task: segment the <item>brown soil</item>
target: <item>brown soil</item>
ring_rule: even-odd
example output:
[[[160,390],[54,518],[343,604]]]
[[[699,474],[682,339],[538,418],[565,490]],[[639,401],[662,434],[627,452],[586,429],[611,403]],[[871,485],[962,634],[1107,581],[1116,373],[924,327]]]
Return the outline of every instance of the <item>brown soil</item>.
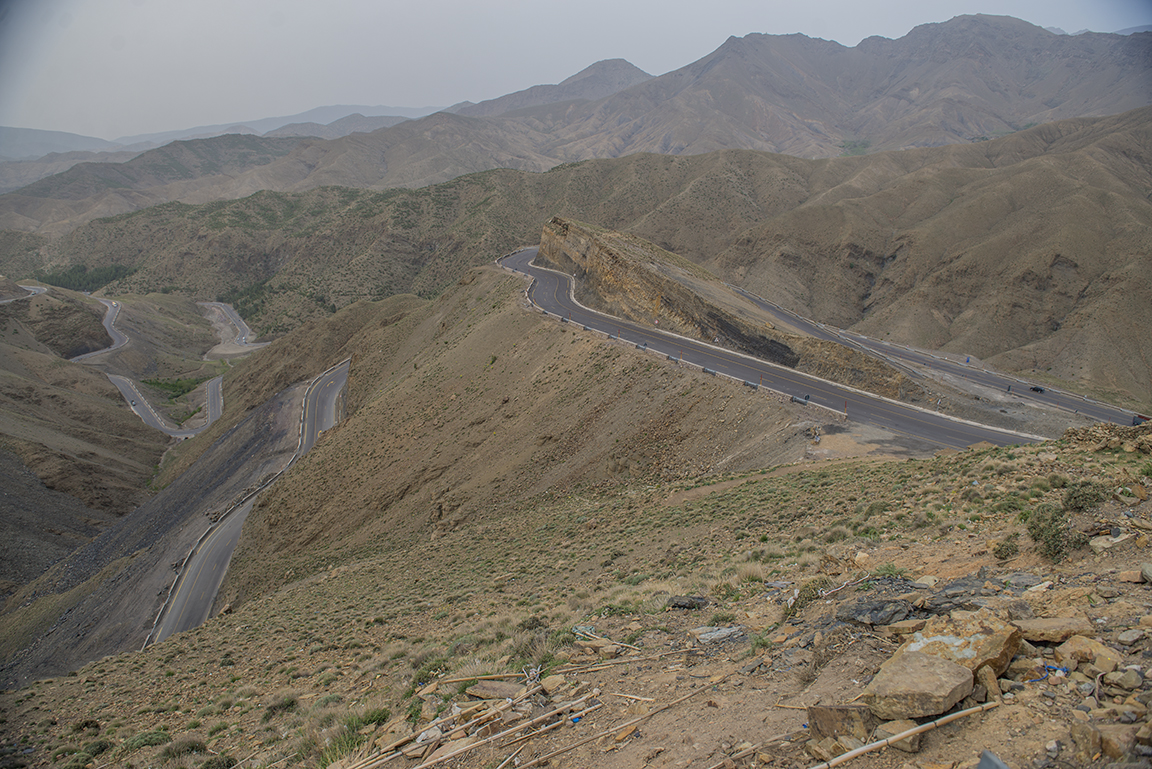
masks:
[[[580,719],[526,741],[521,762],[569,747],[549,765],[635,769],[647,766],[805,767],[817,762],[804,751],[806,706],[850,703],[900,642],[881,627],[828,623],[840,604],[908,589],[932,597],[948,580],[987,568],[988,577],[1024,572],[1055,584],[1023,599],[1037,616],[1087,616],[1126,664],[1142,666],[1147,639],[1130,648],[1116,643],[1114,635],[1146,614],[1150,588],[1118,579],[1142,557],[1135,539],[1099,557],[1084,549],[1058,565],[1039,557],[1025,536],[1018,556],[1002,562],[990,554],[992,545],[1020,527],[1015,511],[995,511],[1019,487],[1038,489],[1057,475],[1114,482],[1144,469],[1149,455],[1110,448],[1100,432],[1056,443],[1016,449],[985,449],[920,460],[813,463],[709,483],[671,482],[538,495],[510,507],[499,522],[470,521],[453,532],[315,573],[159,646],[90,663],[73,676],[50,680],[0,696],[12,747],[31,746],[30,765],[49,765],[51,757],[105,738],[116,761],[157,760],[163,747],[130,748],[129,738],[162,728],[173,741],[200,740],[209,751],[255,762],[321,766],[345,754],[344,766],[405,734],[412,736],[471,700],[455,680],[543,665],[566,676],[567,687],[535,703],[533,715],[584,693],[604,705]],[[1030,766],[1057,739],[1061,758],[1070,765],[1103,767],[1111,758],[1077,761],[1070,731],[1082,694],[1057,677],[1023,685],[1004,705],[925,734],[917,756],[888,749],[855,760],[853,766],[893,769],[907,764],[972,767],[986,748],[1013,766]],[[873,570],[873,580],[837,592],[788,618],[776,580],[798,586],[819,575],[835,586]],[[1148,505],[1111,502],[1075,520],[1081,528],[1150,526]],[[878,539],[852,537],[828,546],[817,537],[831,530],[824,505],[875,527]],[[981,502],[940,512],[936,522],[916,523],[940,500],[955,499],[974,477],[986,493]],[[520,746],[495,743],[447,764],[459,767],[493,767]],[[570,630],[590,626],[597,636],[626,644],[608,661],[583,648]],[[688,631],[703,625],[743,627],[744,635],[720,644],[696,644]],[[703,595],[710,604],[697,612],[663,608],[669,595]],[[580,746],[578,741],[653,712],[619,741],[614,732]],[[926,575],[942,580],[935,590],[907,586]],[[1115,718],[1094,714],[1089,720],[1103,729],[1113,728]],[[1059,499],[1064,491],[1054,487],[1033,500]],[[394,766],[414,767],[417,760],[395,759]]]

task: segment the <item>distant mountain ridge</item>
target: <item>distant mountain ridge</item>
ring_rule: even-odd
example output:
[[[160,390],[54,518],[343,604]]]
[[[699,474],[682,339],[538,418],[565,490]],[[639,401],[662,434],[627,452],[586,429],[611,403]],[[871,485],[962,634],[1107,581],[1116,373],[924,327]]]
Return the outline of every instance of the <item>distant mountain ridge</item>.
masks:
[[[147,142],[159,145],[178,140],[197,138],[207,138],[224,133],[235,133],[245,128],[247,132],[263,134],[290,124],[311,122],[325,125],[333,121],[355,114],[371,117],[382,116],[392,116],[412,118],[420,117],[440,111],[440,107],[406,107],[354,105],[333,105],[311,109],[295,115],[265,118],[196,127],[171,131],[120,137],[114,141],[120,144]]]
[[[688,155],[737,148],[817,158],[983,141],[1063,118],[1117,114],[1152,104],[1152,33],[1061,36],[1011,17],[975,15],[916,27],[899,40],[869,37],[853,48],[797,34],[732,37],[706,58],[652,79],[626,62],[615,60],[595,64],[558,86],[540,86],[479,105],[457,105],[461,114],[442,112],[365,134],[304,141],[283,156],[230,174],[156,185],[146,179],[137,184],[125,176],[123,189],[93,189],[92,197],[62,206],[52,195],[58,184],[21,189],[0,197],[0,227],[60,235],[90,219],[172,200],[194,203],[241,197],[260,190],[301,191],[328,184],[375,189],[426,186],[472,172],[501,167],[541,172],[563,163],[641,153]],[[616,86],[636,78],[642,81],[599,99],[554,99]],[[493,116],[467,116],[464,111],[473,107],[485,112],[516,108]]]
[[[0,160],[29,160],[39,158],[52,153],[62,153],[76,151],[108,151],[122,149],[120,144],[93,137],[65,132],[0,126]]]
[[[392,126],[409,119],[401,116],[379,116],[367,117],[355,112],[326,125],[312,122],[296,123],[289,124],[263,134],[267,137],[277,138],[298,136],[303,137],[315,137],[323,139],[334,139],[354,133],[367,133]]]
[[[596,101],[651,79],[652,76],[623,59],[611,59],[597,62],[556,85],[539,85],[501,97],[476,104],[468,103],[454,106],[445,111],[472,117],[496,116],[520,109],[576,100]]]

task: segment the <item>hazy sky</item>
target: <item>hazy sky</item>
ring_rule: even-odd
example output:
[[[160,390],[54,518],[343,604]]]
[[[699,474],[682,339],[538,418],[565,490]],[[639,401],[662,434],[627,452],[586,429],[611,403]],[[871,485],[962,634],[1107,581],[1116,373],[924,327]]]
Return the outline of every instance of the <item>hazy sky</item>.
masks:
[[[1152,0],[800,0],[712,0],[708,3],[679,0],[153,0],[0,0],[0,125],[67,131],[105,138],[294,114],[315,107],[334,104],[445,106],[464,100],[479,101],[542,83],[556,83],[600,59],[623,58],[656,76],[685,65],[715,50],[729,35],[802,33],[852,46],[870,35],[899,38],[916,25],[972,13],[1011,15],[1044,27],[1107,32],[1152,23]]]

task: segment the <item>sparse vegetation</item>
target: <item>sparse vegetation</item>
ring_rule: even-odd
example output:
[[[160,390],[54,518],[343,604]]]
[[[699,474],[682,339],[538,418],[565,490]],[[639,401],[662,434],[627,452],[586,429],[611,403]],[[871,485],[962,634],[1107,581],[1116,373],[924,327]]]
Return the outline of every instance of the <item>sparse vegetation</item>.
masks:
[[[1083,480],[1067,490],[1063,498],[1064,509],[1074,512],[1083,512],[1091,509],[1106,499],[1108,492],[1107,487],[1098,482],[1090,480]]]
[[[76,291],[88,292],[95,291],[114,281],[131,276],[137,270],[132,267],[117,264],[91,268],[81,264],[76,264],[63,269],[49,272],[37,271],[36,275],[37,279],[49,284]]]
[[[1019,554],[1018,534],[1014,533],[1008,536],[996,544],[993,549],[993,555],[1000,560],[1007,560],[1013,558]]]
[[[1026,524],[1028,534],[1036,544],[1039,551],[1043,556],[1054,562],[1058,562],[1071,552],[1087,544],[1087,536],[1073,529],[1066,513],[1054,504],[1044,504],[1036,508],[1028,517]]]

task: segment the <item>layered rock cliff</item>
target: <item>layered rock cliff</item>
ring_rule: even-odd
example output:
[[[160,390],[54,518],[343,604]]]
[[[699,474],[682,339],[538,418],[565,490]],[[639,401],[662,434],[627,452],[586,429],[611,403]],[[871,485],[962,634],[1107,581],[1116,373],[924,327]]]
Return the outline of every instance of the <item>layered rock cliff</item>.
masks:
[[[756,313],[716,277],[699,266],[638,237],[555,216],[543,228],[540,245],[540,259],[576,277],[576,297],[583,305],[612,315],[706,341],[814,375],[898,399],[915,402],[929,397],[921,387],[887,364],[837,343],[785,333]]]

